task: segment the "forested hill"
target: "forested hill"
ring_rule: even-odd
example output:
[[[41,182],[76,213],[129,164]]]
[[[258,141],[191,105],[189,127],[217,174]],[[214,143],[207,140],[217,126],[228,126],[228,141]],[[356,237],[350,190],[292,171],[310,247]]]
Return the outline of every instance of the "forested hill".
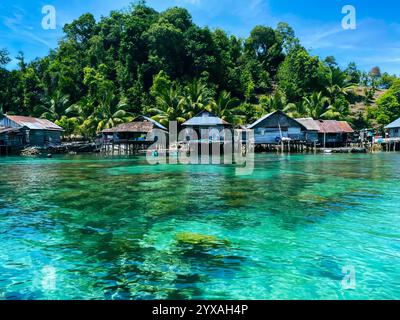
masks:
[[[247,39],[240,39],[220,29],[213,30],[195,25],[188,10],[175,7],[160,13],[147,6],[144,2],[138,2],[128,10],[114,11],[97,22],[91,14],[85,14],[73,22],[64,26],[64,38],[60,39],[59,46],[47,56],[29,63],[25,61],[23,53],[18,54],[19,70],[8,71],[4,67],[10,60],[6,47],[0,51],[0,112],[48,118],[65,128],[67,134],[74,133],[90,137],[100,130],[129,120],[136,115],[143,114],[151,116],[165,124],[170,120],[184,121],[205,108],[211,110],[226,120],[238,124],[250,123],[264,114],[280,108],[292,116],[349,120],[356,127],[376,126],[381,127],[400,115],[400,83],[395,76],[381,73],[378,66],[369,72],[360,72],[353,62],[344,69],[339,67],[333,57],[321,58],[310,55],[297,38],[293,29],[287,23],[279,23],[276,29],[256,25]],[[388,89],[375,104],[376,92],[383,89]],[[365,107],[356,109],[360,104]]]

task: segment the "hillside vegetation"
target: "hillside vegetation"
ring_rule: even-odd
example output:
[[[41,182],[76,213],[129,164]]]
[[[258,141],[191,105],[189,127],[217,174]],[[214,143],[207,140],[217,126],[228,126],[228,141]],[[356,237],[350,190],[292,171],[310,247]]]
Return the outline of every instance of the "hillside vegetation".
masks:
[[[9,71],[4,68],[10,60],[6,47],[0,51],[0,112],[27,115],[46,118],[62,126],[67,134],[77,134],[92,138],[100,130],[131,120],[135,115],[146,114],[166,125],[171,120],[182,122],[204,109],[212,111],[224,119],[237,125],[250,123],[268,112],[280,109],[295,117],[313,117],[317,119],[337,119],[350,121],[356,128],[373,126],[379,128],[400,116],[400,83],[396,76],[381,73],[377,66],[369,72],[360,72],[353,61],[345,68],[340,68],[332,56],[324,58],[313,56],[302,46],[293,29],[286,23],[279,23],[275,29],[267,26],[255,26],[247,39],[241,39],[220,29],[211,30],[193,23],[191,15],[186,9],[175,7],[162,12],[157,12],[142,1],[123,11],[114,11],[97,22],[89,12],[63,27],[64,37],[59,41],[59,45],[46,56],[27,63],[22,52],[18,56],[18,69]]]

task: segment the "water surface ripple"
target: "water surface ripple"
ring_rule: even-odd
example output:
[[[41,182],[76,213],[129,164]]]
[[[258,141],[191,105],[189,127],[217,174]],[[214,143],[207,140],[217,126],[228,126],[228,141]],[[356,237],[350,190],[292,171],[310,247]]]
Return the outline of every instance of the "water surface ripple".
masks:
[[[0,158],[0,299],[400,299],[400,153],[369,155],[257,155],[254,174],[247,176],[236,176],[233,166],[147,165],[143,157],[105,158],[94,156],[62,156],[51,159],[25,158]],[[354,266],[356,273],[356,287],[350,291],[342,287],[343,267]]]

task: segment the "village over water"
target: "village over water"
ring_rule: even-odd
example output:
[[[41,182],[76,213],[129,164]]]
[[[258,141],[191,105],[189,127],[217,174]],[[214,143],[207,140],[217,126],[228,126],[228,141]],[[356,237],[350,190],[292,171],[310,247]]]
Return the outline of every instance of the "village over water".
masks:
[[[218,117],[211,112],[205,110],[180,125],[181,132],[178,134],[176,122],[173,141],[167,128],[149,117],[143,116],[137,117],[132,121],[102,131],[94,141],[68,142],[62,142],[63,128],[45,119],[40,119],[24,116],[4,115],[0,121],[0,155],[25,154],[30,151],[35,154],[94,152],[101,152],[107,154],[136,154],[148,151],[161,153],[178,152],[184,151],[189,153],[195,146],[197,155],[204,144],[211,146],[210,153],[215,143],[223,150],[229,142],[231,149],[234,142],[234,131],[239,136],[235,139],[246,148],[250,143],[257,152],[277,151],[286,152],[334,152],[345,153],[374,151],[378,150],[395,151],[400,149],[400,119],[387,125],[385,137],[376,135],[373,130],[366,129],[354,131],[347,121],[327,120],[315,120],[311,118],[292,118],[282,111],[278,110],[266,115],[249,125],[234,126]]]

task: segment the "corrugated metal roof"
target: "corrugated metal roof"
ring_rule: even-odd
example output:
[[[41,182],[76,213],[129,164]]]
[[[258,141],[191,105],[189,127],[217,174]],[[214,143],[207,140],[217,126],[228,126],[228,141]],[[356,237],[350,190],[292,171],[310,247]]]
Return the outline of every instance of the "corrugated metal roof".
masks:
[[[396,120],[385,127],[387,129],[400,128],[400,118]]]
[[[248,126],[248,129],[252,129],[260,123],[267,119],[273,115],[277,113],[280,113],[296,122],[300,124],[300,126],[303,126],[304,128],[304,125],[295,119],[292,118],[287,115],[287,114],[280,110],[277,110],[264,116],[256,121],[252,124]]]
[[[346,121],[326,120],[316,120],[318,123],[320,128],[319,132],[324,133],[353,133],[354,131],[351,127]]]
[[[312,131],[319,131],[320,129],[318,122],[311,118],[300,118],[295,120],[297,121],[303,125],[307,130]]]
[[[150,118],[142,115],[134,119],[134,122],[139,122],[140,120],[144,121],[142,120],[148,121],[152,123],[157,127],[160,129],[167,131],[169,130],[164,126],[158,122],[153,119]]]
[[[354,133],[354,130],[353,129],[348,122],[344,121],[338,121],[340,128],[344,131],[342,132],[349,133]]]
[[[32,130],[48,130],[59,131],[63,131],[63,129],[57,125],[50,121],[46,119],[40,119],[31,117],[23,116],[16,116],[6,115],[7,118],[16,123],[22,127],[26,127]]]
[[[353,133],[354,131],[351,127],[348,122],[344,121],[328,120],[315,120],[311,118],[302,118],[300,119],[296,119],[297,121],[301,123],[310,131],[317,131],[321,133]]]
[[[252,129],[253,128],[257,125],[263,121],[268,118],[276,112],[271,112],[273,113],[270,113],[264,116],[256,121],[252,124],[248,126],[248,129]]]
[[[229,123],[223,120],[212,113],[208,111],[204,110],[194,117],[182,124],[184,126],[207,126],[226,125],[230,125]]]

